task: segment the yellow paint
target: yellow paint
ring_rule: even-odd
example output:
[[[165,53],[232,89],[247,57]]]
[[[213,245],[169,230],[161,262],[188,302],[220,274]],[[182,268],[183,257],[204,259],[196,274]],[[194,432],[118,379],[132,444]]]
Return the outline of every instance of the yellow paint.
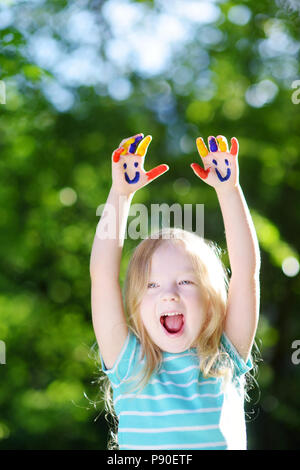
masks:
[[[148,147],[152,139],[152,137],[148,135],[142,140],[138,146],[136,151],[136,155],[143,157],[146,153]]]
[[[209,152],[202,138],[197,138],[196,142],[197,148],[201,157],[203,158],[207,156]]]
[[[122,146],[124,149],[121,154],[122,155],[127,154],[128,152],[128,150],[131,144],[135,142],[135,137],[131,137],[133,138],[129,138],[123,145],[122,143]]]
[[[228,152],[228,147],[226,139],[222,136],[218,136],[217,139],[219,147],[219,150],[222,152]]]

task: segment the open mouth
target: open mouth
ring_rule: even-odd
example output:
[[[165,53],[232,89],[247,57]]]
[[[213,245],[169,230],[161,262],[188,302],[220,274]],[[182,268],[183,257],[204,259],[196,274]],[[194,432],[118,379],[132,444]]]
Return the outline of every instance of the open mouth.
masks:
[[[173,336],[178,336],[182,334],[183,333],[184,325],[184,316],[182,313],[178,312],[170,312],[172,313],[168,313],[161,315],[160,320],[160,322],[162,325],[166,334]]]

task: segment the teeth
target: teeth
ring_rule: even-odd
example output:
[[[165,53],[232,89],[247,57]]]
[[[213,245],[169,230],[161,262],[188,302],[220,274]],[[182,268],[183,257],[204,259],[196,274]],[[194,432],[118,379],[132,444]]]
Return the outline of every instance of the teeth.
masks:
[[[180,312],[174,312],[170,313],[166,313],[161,316],[169,316],[182,315],[182,313]]]

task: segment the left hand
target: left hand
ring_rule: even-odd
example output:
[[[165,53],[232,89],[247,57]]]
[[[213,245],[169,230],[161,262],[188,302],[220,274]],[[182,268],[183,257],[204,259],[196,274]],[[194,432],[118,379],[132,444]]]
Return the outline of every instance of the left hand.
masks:
[[[239,183],[238,153],[239,147],[238,141],[234,136],[231,140],[231,149],[229,151],[226,137],[220,135],[216,138],[212,136],[208,137],[209,151],[207,148],[202,138],[200,137],[196,139],[197,148],[203,163],[204,169],[198,163],[192,163],[191,166],[194,172],[198,177],[217,190],[222,189],[226,189],[236,187]]]
[[[153,138],[149,135],[144,138],[144,134],[138,134],[134,136],[123,140],[118,147],[112,154],[112,186],[116,192],[121,195],[127,195],[134,194],[135,192],[163,174],[169,169],[168,165],[162,164],[148,171],[144,171],[144,162],[147,150]]]

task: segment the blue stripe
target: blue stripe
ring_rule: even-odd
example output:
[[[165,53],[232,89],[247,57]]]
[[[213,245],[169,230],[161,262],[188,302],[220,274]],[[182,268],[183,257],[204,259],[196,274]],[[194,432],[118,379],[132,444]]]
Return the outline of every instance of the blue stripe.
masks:
[[[126,414],[129,413],[139,413],[135,410],[123,410],[122,418],[126,423],[126,427],[130,427],[134,428],[139,427],[144,427],[145,425],[150,428],[153,427],[161,428],[167,425],[171,427],[176,427],[180,421],[188,415],[188,426],[207,425],[214,425],[219,423],[220,408],[216,408],[216,411],[211,411],[211,408],[201,408],[192,410],[178,409],[174,409],[172,414],[167,415],[164,409],[161,416],[157,410],[157,415],[148,415]],[[143,409],[142,412],[147,413]]]
[[[163,353],[163,361],[160,370],[152,375],[151,379],[142,391],[137,393],[129,389],[135,384],[128,380],[142,369],[144,364],[141,354],[141,347],[135,336],[130,331],[117,361],[111,370],[102,369],[109,377],[113,385],[115,408],[116,413],[119,419],[119,428],[118,437],[120,450],[131,449],[227,449],[227,442],[232,442],[231,434],[237,436],[239,448],[243,448],[244,437],[243,401],[237,399],[231,400],[234,409],[223,409],[230,401],[224,399],[223,378],[203,378],[199,366],[199,359],[194,349],[189,350],[179,354]],[[236,367],[236,376],[242,376],[250,367],[250,363],[245,364],[226,336],[223,335],[221,345],[229,353]],[[224,411],[227,416],[239,416],[238,423],[235,419],[235,429],[227,423],[226,430],[222,422],[222,415]],[[240,384],[233,389],[240,392],[242,388]],[[232,390],[232,386],[227,389]]]
[[[160,432],[147,433],[139,432],[135,433],[129,432],[119,434],[120,438],[120,444],[125,445],[136,445],[145,446],[151,444],[153,446],[158,446],[162,444],[167,445],[173,445],[180,444],[178,445],[205,443],[213,444],[219,442],[224,442],[224,437],[218,429],[208,429],[201,431],[180,431],[160,433]]]

